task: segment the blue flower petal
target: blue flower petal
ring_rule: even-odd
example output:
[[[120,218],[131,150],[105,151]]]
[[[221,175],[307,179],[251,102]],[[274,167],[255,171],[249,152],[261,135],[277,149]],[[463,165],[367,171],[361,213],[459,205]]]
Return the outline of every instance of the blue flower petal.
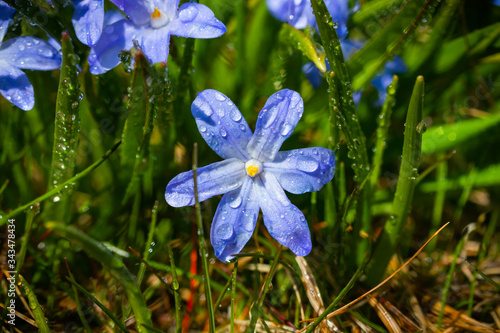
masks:
[[[0,60],[0,92],[7,100],[23,110],[27,111],[32,109],[34,105],[34,92],[33,87],[29,81],[27,76],[19,69],[5,62]]]
[[[139,25],[143,25],[149,23],[151,19],[151,15],[156,7],[154,0],[111,0],[118,8],[124,12],[133,20],[135,24]]]
[[[170,39],[169,28],[170,27],[166,26],[158,29],[144,29],[142,37],[140,43],[142,50],[147,58],[149,62],[153,63],[167,62],[168,55],[169,51],[169,43]]]
[[[226,32],[226,28],[224,24],[215,17],[213,12],[206,5],[191,3],[185,3],[180,6],[176,19],[168,24],[171,34],[182,37],[199,38],[215,38],[220,36]]]
[[[120,63],[119,52],[131,49],[133,45],[133,40],[142,34],[142,29],[133,24],[130,20],[123,19],[108,26],[104,29],[100,39],[97,43],[91,50],[88,59],[91,73],[95,75],[103,73],[115,67]]]
[[[289,23],[297,29],[303,29],[309,26],[314,27],[317,31],[317,26],[316,19],[313,12],[310,0],[302,0],[300,4],[296,9],[296,13],[289,19]]]
[[[270,234],[275,239],[281,244],[287,247],[294,253],[299,256],[304,256],[310,253],[312,247],[310,231],[306,220],[302,212],[289,201],[274,175],[268,172],[264,172],[256,179],[257,183],[261,188],[259,192],[259,204],[262,211],[263,211],[264,223]]]
[[[20,69],[41,70],[52,70],[61,67],[61,56],[58,51],[46,41],[32,37],[25,36],[11,39],[5,41],[0,44],[0,59]]]
[[[197,169],[198,195],[199,201],[203,201],[213,196],[226,193],[240,187],[246,177],[246,172],[244,166],[244,162],[235,158],[229,159],[206,166]],[[165,194],[165,198],[168,204],[174,207],[190,206],[195,204],[194,189],[193,170],[181,173],[171,180],[167,186]]]
[[[252,135],[250,128],[235,105],[228,97],[217,91],[208,89],[198,94],[191,107],[192,113],[195,119],[200,133],[210,147],[220,156],[225,159],[230,158],[238,158],[245,161],[250,159],[246,149]]]
[[[104,21],[104,4],[103,0],[74,0],[75,8],[73,15],[72,20],[76,35],[81,42],[89,46],[92,46],[96,44],[100,37],[102,32]]]
[[[238,189],[225,194],[220,202],[214,217],[214,220],[211,227],[211,243],[215,250],[215,254],[220,260],[224,262],[232,258],[232,255],[239,253],[251,237],[254,231],[259,211],[259,189],[250,177],[246,177],[246,179],[242,186]]]
[[[125,18],[124,14],[120,11],[115,9],[110,9],[112,10],[107,10],[104,15],[104,26],[107,26],[112,24],[116,22]]]
[[[0,42],[2,41],[8,28],[8,26],[10,22],[15,11],[14,9],[7,5],[4,1],[0,1]]]
[[[276,159],[271,162],[264,163],[264,169],[266,173],[271,172],[277,179],[283,189],[294,194],[301,194],[307,192],[318,191],[333,178],[335,167],[335,157],[332,151],[329,149],[318,147],[316,148],[306,148],[280,152],[276,155]]]
[[[401,74],[405,73],[409,70],[408,69],[403,59],[399,56],[395,56],[392,61],[388,62],[384,67],[384,70],[392,74],[396,74],[400,73]]]
[[[263,162],[273,161],[283,142],[291,135],[303,112],[303,101],[299,93],[288,89],[284,89],[277,92],[269,98],[259,115],[257,120],[255,133],[248,144],[247,149],[251,157]]]

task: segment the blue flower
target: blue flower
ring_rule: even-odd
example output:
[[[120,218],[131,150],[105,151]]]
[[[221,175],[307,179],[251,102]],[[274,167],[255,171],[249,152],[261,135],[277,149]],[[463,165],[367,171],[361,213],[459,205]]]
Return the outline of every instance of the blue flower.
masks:
[[[308,148],[279,152],[282,143],[290,136],[303,113],[303,100],[297,92],[285,89],[276,93],[269,98],[259,115],[254,135],[237,108],[227,97],[215,90],[206,90],[199,94],[192,105],[192,113],[202,136],[210,147],[224,160],[198,169],[198,182],[199,200],[202,201],[216,195],[224,194],[215,214],[211,229],[211,242],[217,257],[222,261],[227,261],[235,254],[241,251],[254,232],[259,211],[262,210],[264,223],[273,238],[299,256],[306,256],[311,250],[311,238],[307,222],[302,212],[288,200],[284,190],[294,194],[317,191],[333,178],[335,167],[334,152],[325,148]],[[179,174],[169,182],[165,194],[166,201],[172,206],[177,207],[187,206],[195,204],[193,171]]]
[[[34,92],[33,87],[29,81],[27,75],[20,69],[39,70],[52,70],[61,67],[61,57],[57,50],[44,40],[32,37],[18,37],[3,41],[8,25],[14,11],[3,2],[0,2],[0,94],[4,96],[9,102],[26,111],[32,109],[34,105]]]
[[[283,22],[287,22],[297,29],[302,29],[308,26],[313,26],[317,31],[317,24],[311,5],[311,0],[266,0],[267,7],[272,15],[279,20]],[[344,38],[347,34],[347,24],[349,13],[348,0],[325,0],[325,4],[332,17],[333,22],[337,24],[336,30],[340,39]]]
[[[166,62],[168,57],[170,35],[194,38],[213,38],[221,36],[226,30],[224,24],[214,17],[213,13],[206,5],[191,3],[184,3],[178,8],[179,0],[112,0],[118,7],[128,15],[131,19],[122,19],[106,27],[103,31],[100,39],[92,48],[88,58],[91,74],[101,74],[113,68],[119,64],[119,51],[132,49],[134,39],[138,43],[148,60],[152,63]]]

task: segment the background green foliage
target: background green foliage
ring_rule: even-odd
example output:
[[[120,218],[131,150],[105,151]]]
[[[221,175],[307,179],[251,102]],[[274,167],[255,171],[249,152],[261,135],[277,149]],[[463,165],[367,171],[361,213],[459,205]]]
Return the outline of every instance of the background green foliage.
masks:
[[[18,302],[17,310],[40,323],[45,314],[51,331],[139,331],[208,330],[214,327],[267,330],[303,328],[302,320],[318,317],[339,294],[328,313],[374,286],[412,254],[446,221],[452,222],[384,293],[389,305],[376,298],[328,323],[348,332],[353,326],[380,331],[397,331],[392,324],[412,333],[429,326],[446,328],[460,322],[447,319],[456,309],[478,320],[475,327],[498,320],[498,298],[498,271],[488,274],[488,263],[498,265],[498,218],[500,187],[500,97],[500,8],[487,1],[384,0],[359,2],[360,9],[350,17],[350,37],[367,40],[366,44],[344,64],[332,22],[325,14],[321,1],[313,0],[321,36],[312,30],[298,31],[275,20],[269,13],[264,0],[203,0],[227,26],[227,33],[218,39],[196,40],[172,37],[168,64],[149,65],[139,49],[123,54],[124,65],[99,76],[91,76],[85,59],[89,50],[71,37],[71,6],[50,7],[43,0],[34,1],[6,1],[20,9],[5,38],[23,35],[60,37],[64,29],[70,33],[62,42],[63,64],[61,71],[27,73],[35,89],[35,109],[25,113],[0,98],[0,225],[4,233],[8,217],[15,219],[17,242],[17,270],[27,281],[17,297],[27,295],[33,314]],[[304,212],[312,231],[313,252],[302,260],[277,245],[259,220],[257,230],[235,265],[218,262],[208,244],[208,257],[198,255],[199,228],[194,208],[170,208],[163,199],[166,184],[177,174],[192,168],[193,144],[198,143],[198,162],[201,167],[220,159],[202,140],[189,110],[197,92],[210,88],[217,89],[232,99],[253,129],[259,111],[269,96],[282,87],[299,91],[304,100],[304,116],[282,150],[313,146],[330,147],[336,151],[337,168],[334,180],[317,193],[288,197]],[[393,81],[383,108],[373,106],[378,94],[369,81],[397,54],[405,60],[409,71]],[[304,78],[300,67],[311,59],[321,67],[327,57],[333,68],[317,91]],[[219,199],[214,198],[201,203],[202,225],[207,235]],[[35,331],[34,322],[17,318],[17,328],[25,332]],[[385,322],[381,317],[380,306],[402,320]],[[357,109],[352,102],[352,91],[363,89],[362,101]],[[0,249],[4,272],[7,245]],[[207,306],[207,287],[209,283],[213,302]],[[7,288],[6,278],[1,279],[2,291]],[[208,266],[205,274],[201,262],[207,260]],[[467,258],[479,271],[466,264]],[[5,295],[0,303],[9,304]]]

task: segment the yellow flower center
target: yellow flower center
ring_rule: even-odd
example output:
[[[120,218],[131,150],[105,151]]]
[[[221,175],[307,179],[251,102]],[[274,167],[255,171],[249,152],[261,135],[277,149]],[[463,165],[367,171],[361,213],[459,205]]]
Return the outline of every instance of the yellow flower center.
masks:
[[[246,169],[249,176],[253,177],[257,174],[259,170],[258,167],[254,166],[255,165],[251,165],[246,168],[248,169]]]
[[[154,12],[150,15],[152,19],[156,19],[161,18],[162,15],[159,9],[158,8],[157,6],[154,10]]]
[[[249,159],[245,164],[245,168],[247,172],[247,173],[250,177],[254,177],[258,174],[263,170],[263,166],[261,162],[257,160],[253,159]]]

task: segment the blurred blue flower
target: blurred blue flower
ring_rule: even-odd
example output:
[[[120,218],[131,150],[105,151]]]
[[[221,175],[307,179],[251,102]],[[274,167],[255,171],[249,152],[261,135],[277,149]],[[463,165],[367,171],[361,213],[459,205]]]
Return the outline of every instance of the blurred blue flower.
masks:
[[[493,0],[493,4],[499,6],[500,6],[500,0]]]
[[[209,8],[202,4],[190,3],[184,3],[178,8],[179,0],[112,0],[118,7],[128,15],[131,19],[122,19],[106,27],[103,31],[100,39],[92,48],[88,58],[91,74],[101,74],[113,68],[119,64],[119,51],[132,49],[134,39],[138,43],[148,60],[152,63],[166,62],[168,57],[170,35],[194,38],[213,38],[221,36],[226,30],[224,24],[217,19]]]
[[[308,26],[314,27],[317,31],[317,24],[311,5],[311,0],[266,0],[267,7],[272,15],[279,20],[283,22],[287,22],[297,29],[302,29]],[[333,20],[337,25],[336,27],[337,33],[340,39],[344,38],[347,34],[347,22],[349,15],[349,11],[348,0],[325,0],[325,4]]]
[[[20,69],[39,70],[51,70],[61,67],[61,57],[57,50],[44,40],[32,37],[18,37],[3,41],[8,25],[14,11],[3,2],[0,2],[0,94],[4,96],[9,102],[26,111],[32,109],[34,105],[34,92],[33,87],[29,81],[27,75]]]
[[[387,63],[384,68],[371,82],[373,86],[377,89],[378,95],[378,100],[373,104],[378,107],[383,105],[386,99],[387,95],[387,88],[392,82],[394,74],[402,74],[407,73],[408,69],[402,58],[396,55],[393,60]]]
[[[319,190],[332,179],[335,169],[335,159],[332,151],[325,148],[308,148],[279,152],[282,143],[290,136],[303,113],[303,100],[297,92],[285,89],[277,92],[269,98],[259,115],[254,135],[237,108],[227,97],[215,90],[206,90],[199,94],[192,105],[192,113],[196,120],[199,131],[209,146],[225,160],[197,169],[199,200],[202,201],[216,195],[224,194],[215,214],[211,229],[211,242],[217,257],[222,261],[227,261],[235,254],[241,251],[254,232],[259,211],[262,210],[264,223],[272,237],[297,255],[305,257],[311,250],[311,238],[307,222],[302,212],[288,200],[284,190],[294,194],[299,194]],[[179,174],[169,182],[165,194],[166,202],[175,208],[195,204],[193,171]]]

